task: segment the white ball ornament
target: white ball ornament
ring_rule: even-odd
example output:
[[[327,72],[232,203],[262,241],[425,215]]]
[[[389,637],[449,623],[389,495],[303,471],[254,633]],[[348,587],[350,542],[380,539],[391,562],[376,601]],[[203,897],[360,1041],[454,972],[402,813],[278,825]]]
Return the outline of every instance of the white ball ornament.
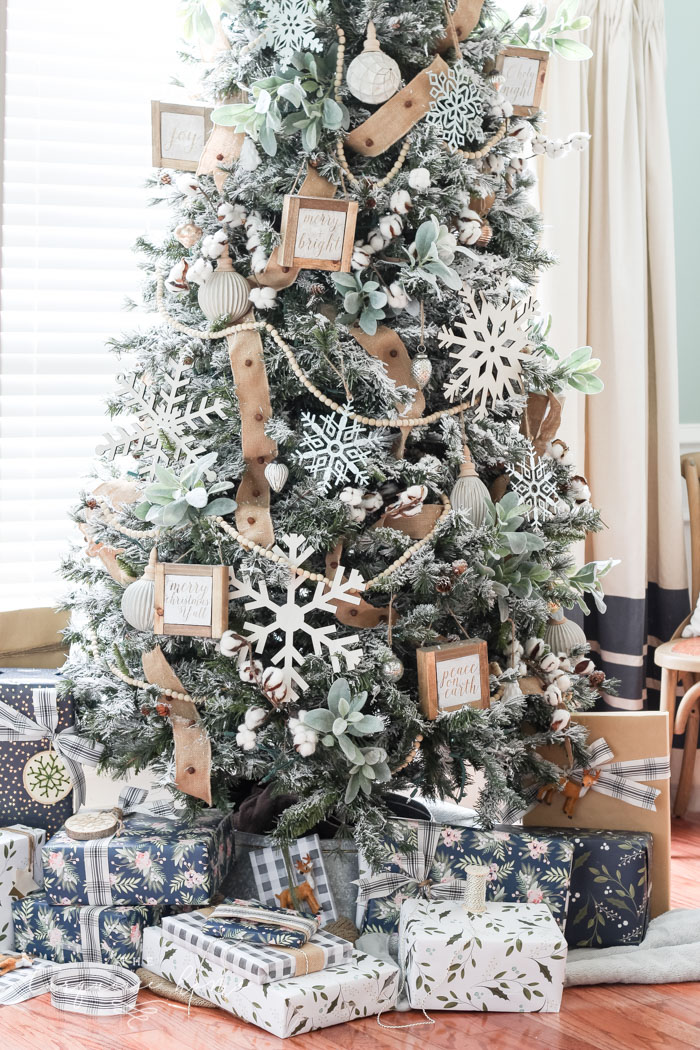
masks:
[[[419,167],[411,170],[408,176],[408,183],[411,188],[417,191],[423,191],[428,189],[431,184],[431,176],[429,170],[423,167]]]
[[[155,566],[157,559],[157,549],[153,546],[148,564],[141,578],[128,586],[122,595],[121,608],[122,614],[127,622],[138,631],[153,632],[155,613],[155,586],[154,582]]]
[[[247,312],[249,304],[249,286],[245,278],[234,270],[227,249],[223,254],[218,260],[216,268],[206,282],[200,286],[198,297],[199,305],[206,318],[212,322],[223,316],[230,318],[233,324]]]
[[[367,28],[367,35],[362,53],[351,62],[347,71],[346,78],[348,89],[359,101],[373,105],[381,104],[391,98],[397,91],[401,83],[401,74],[398,64],[389,56],[382,51],[377,40],[374,24],[370,21]]]

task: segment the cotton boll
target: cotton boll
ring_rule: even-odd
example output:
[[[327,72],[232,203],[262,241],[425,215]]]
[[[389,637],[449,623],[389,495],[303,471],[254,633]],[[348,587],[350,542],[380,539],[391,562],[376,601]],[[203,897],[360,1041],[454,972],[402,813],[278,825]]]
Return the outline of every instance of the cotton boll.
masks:
[[[172,267],[164,283],[166,288],[173,293],[183,293],[189,290],[189,285],[186,278],[188,267],[186,260],[181,260]]]
[[[567,727],[571,718],[570,712],[565,708],[558,708],[552,713],[551,724],[552,731],[561,731]]]
[[[552,159],[557,159],[569,151],[569,145],[558,138],[548,141],[545,147],[545,152],[546,156]]]
[[[562,692],[556,684],[549,684],[544,691],[544,697],[551,707],[555,708],[559,706],[562,700]]]
[[[222,202],[217,211],[217,218],[224,224],[230,227],[244,226],[247,218],[247,211],[241,204],[231,204],[227,202]]]
[[[397,214],[402,215],[406,214],[412,209],[412,200],[409,193],[405,190],[396,190],[390,197],[390,209]]]
[[[372,512],[381,508],[383,504],[382,496],[377,492],[364,493],[366,494],[362,497],[361,504],[362,508],[367,512]]]
[[[245,712],[244,721],[245,727],[249,730],[255,730],[260,726],[267,716],[267,709],[256,706],[250,708]]]
[[[572,665],[570,659],[566,653],[559,652],[555,655],[557,655],[559,661],[559,665],[560,669],[568,673],[572,671]]]
[[[220,230],[215,233],[204,237],[201,244],[201,250],[203,255],[211,259],[217,259],[222,255],[227,245],[228,241],[227,235],[225,230]]]
[[[429,170],[425,166],[412,169],[408,176],[408,183],[411,188],[417,191],[425,191],[431,186],[431,176]]]
[[[242,658],[239,662],[238,670],[241,681],[252,684],[258,681],[262,673],[263,667],[261,661],[256,659]]]
[[[264,286],[252,288],[249,294],[250,302],[259,310],[267,310],[272,308],[276,305],[277,293],[276,289]]]
[[[537,662],[541,657],[545,650],[545,644],[540,638],[533,636],[526,640],[524,650],[526,656],[534,662]]]
[[[586,149],[591,138],[590,134],[583,132],[578,132],[570,136],[569,140],[568,140],[572,150],[581,152]]]
[[[550,674],[558,668],[558,659],[553,653],[549,653],[540,659],[539,664],[542,671],[546,674]]]
[[[503,174],[508,160],[502,155],[491,153],[482,159],[481,164],[482,170],[486,173],[497,175]]]
[[[386,242],[378,227],[376,227],[368,233],[367,243],[373,252],[380,252],[385,246]]]
[[[490,114],[497,119],[509,119],[513,114],[513,106],[511,102],[503,96],[499,94],[493,103],[490,110]]]
[[[296,748],[299,755],[303,757],[308,757],[314,753],[316,749],[316,740],[312,741],[305,741],[300,743]]]
[[[364,522],[366,518],[366,513],[364,509],[360,507],[348,507],[348,515],[351,521],[359,524]]]
[[[517,127],[509,132],[508,136],[508,140],[525,143],[529,142],[534,138],[536,134],[530,122],[524,121]]]
[[[548,442],[545,448],[545,453],[553,459],[557,461],[562,461],[565,455],[568,451],[568,447],[565,442],[560,439],[555,439],[555,440]]]
[[[511,157],[508,170],[514,174],[520,174],[526,169],[527,161],[524,157],[518,156],[520,157]]]
[[[587,676],[593,673],[596,669],[595,664],[588,658],[582,658],[575,664],[574,669],[575,674]]]
[[[546,137],[537,135],[533,140],[531,144],[532,151],[534,155],[544,155],[546,151],[547,140]]]
[[[369,246],[360,242],[355,242],[351,260],[351,267],[354,271],[359,272],[363,271],[370,265],[373,253]]]
[[[582,503],[591,499],[591,492],[585,478],[581,476],[575,476],[571,478],[567,487],[567,496],[577,503]]]
[[[187,272],[187,279],[190,284],[204,284],[213,272],[213,264],[207,259],[200,257],[190,266]]]
[[[187,173],[182,173],[177,176],[174,181],[175,188],[184,195],[193,197],[199,195],[201,192],[199,184],[195,176]]]
[[[362,503],[363,495],[362,491],[358,488],[349,486],[345,486],[341,491],[338,497],[340,501],[351,506],[359,507]]]
[[[565,672],[560,669],[555,671],[553,675],[554,683],[558,686],[562,693],[568,693],[572,688],[572,684],[571,680]]]
[[[242,652],[247,650],[249,646],[248,642],[230,630],[226,630],[221,637],[218,648],[220,652],[223,656],[232,657],[237,656]]]
[[[472,212],[471,217],[464,219],[460,218],[457,222],[459,244],[470,245],[476,244],[481,236],[482,230],[481,218],[477,214]]]
[[[245,724],[240,724],[236,734],[236,742],[241,749],[245,751],[250,751],[254,749],[256,745],[257,736],[255,732],[247,727]]]
[[[388,287],[387,294],[387,302],[390,307],[397,310],[406,308],[409,300],[407,294],[399,282],[395,281]]]
[[[402,233],[404,225],[402,218],[398,215],[394,214],[387,214],[380,219],[379,224],[379,231],[387,242],[398,236]]]

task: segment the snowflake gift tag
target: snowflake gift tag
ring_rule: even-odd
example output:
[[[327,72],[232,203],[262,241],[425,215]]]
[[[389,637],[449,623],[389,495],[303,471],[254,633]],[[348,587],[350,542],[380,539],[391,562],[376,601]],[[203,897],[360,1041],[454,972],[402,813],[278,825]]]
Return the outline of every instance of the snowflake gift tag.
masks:
[[[443,390],[448,401],[455,401],[471,396],[471,403],[476,409],[476,418],[484,418],[498,400],[504,400],[522,390],[522,367],[529,341],[528,330],[532,307],[532,299],[519,301],[509,297],[506,303],[491,304],[482,294],[465,287],[460,294],[463,301],[462,320],[454,322],[452,328],[443,326],[439,335],[439,346],[457,348],[448,355],[455,360],[451,370],[451,375]]]
[[[96,453],[111,461],[118,455],[135,455],[139,460],[139,474],[150,481],[155,478],[157,466],[183,461],[189,465],[206,452],[195,433],[197,429],[210,423],[213,416],[225,418],[222,400],[217,397],[212,400],[205,395],[197,402],[187,399],[186,389],[188,382],[182,357],[174,367],[172,374],[167,375],[162,389],[151,389],[141,373],[131,373],[118,381],[118,392],[125,410],[131,410],[137,417],[125,425],[117,425],[115,434],[104,434],[104,442],[96,447]]]
[[[341,668],[339,657],[344,658],[347,669],[352,670],[358,665],[364,653],[358,646],[358,634],[336,638],[335,601],[358,605],[360,601],[359,592],[364,590],[364,581],[356,570],[349,571],[347,580],[342,579],[346,570],[338,565],[331,587],[319,580],[311,597],[301,597],[300,590],[314,585],[302,576],[290,570],[285,599],[280,602],[270,597],[265,579],[254,582],[249,578],[239,579],[231,572],[230,599],[243,599],[246,611],[266,610],[272,615],[266,625],[244,622],[243,629],[257,653],[262,653],[275,633],[283,634],[285,640],[270,661],[282,669],[289,699],[295,701],[309,686],[296,667],[304,663],[305,657],[295,645],[295,635],[306,635],[316,655],[328,654],[333,671],[339,672]],[[315,551],[302,535],[290,534],[282,537],[287,553],[277,545],[272,549],[295,567],[302,566]],[[329,614],[333,622],[321,627],[312,626],[308,617],[319,612]]]
[[[460,149],[467,144],[481,143],[484,139],[483,120],[488,108],[486,98],[476,81],[473,72],[466,62],[458,62],[445,73],[429,72],[431,101],[429,110],[424,120],[438,132],[451,152]]]
[[[523,463],[509,467],[510,487],[518,496],[521,501],[530,505],[531,510],[524,515],[537,526],[557,512],[559,497],[555,486],[551,479],[552,475],[543,460],[536,456],[534,450],[530,450]]]
[[[383,451],[388,439],[387,430],[381,429],[370,432],[356,421],[352,421],[345,415],[319,417],[307,412],[302,412],[301,417],[304,433],[295,453],[297,462],[309,470],[318,483],[322,494],[326,495],[333,486],[342,485],[351,480],[357,486],[365,486],[368,482],[367,466],[375,456]]]
[[[315,34],[315,18],[314,5],[308,0],[258,0],[266,16],[265,45],[275,49],[277,62],[282,70],[287,69],[291,64],[295,52],[313,51],[318,52],[322,50],[322,44]]]

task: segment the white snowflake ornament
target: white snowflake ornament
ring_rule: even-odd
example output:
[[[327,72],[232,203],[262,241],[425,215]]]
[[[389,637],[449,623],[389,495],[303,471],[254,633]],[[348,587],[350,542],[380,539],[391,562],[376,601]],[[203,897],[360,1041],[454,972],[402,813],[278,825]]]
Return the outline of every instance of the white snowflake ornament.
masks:
[[[486,99],[475,79],[473,72],[466,62],[458,62],[445,73],[430,72],[430,108],[424,120],[436,130],[452,152],[464,147],[465,143],[479,143],[484,140],[483,117],[487,109]]]
[[[359,591],[364,590],[364,581],[356,570],[350,570],[344,580],[345,570],[339,564],[330,587],[322,581],[316,583],[314,592],[308,597],[300,595],[300,590],[310,587],[310,583],[297,573],[290,571],[285,597],[281,602],[269,595],[266,580],[239,579],[231,572],[232,590],[229,597],[244,600],[245,611],[266,610],[269,615],[264,625],[246,621],[243,628],[257,653],[262,653],[274,640],[274,634],[283,634],[284,640],[270,661],[281,669],[288,699],[293,702],[308,688],[308,684],[297,668],[304,663],[305,657],[295,645],[295,636],[305,635],[315,655],[328,655],[333,671],[341,671],[340,656],[349,670],[356,668],[364,655],[358,645],[358,634],[336,637],[335,601],[356,605],[360,603]],[[302,566],[315,551],[302,535],[292,534],[281,537],[287,551],[276,545],[272,550],[295,567]],[[327,612],[331,622],[323,626],[312,625],[309,621],[310,615]]]
[[[453,327],[443,326],[439,335],[439,346],[457,348],[449,354],[454,360],[449,378],[443,389],[448,401],[457,401],[471,395],[471,402],[476,410],[476,418],[484,418],[497,401],[506,399],[522,389],[522,367],[529,341],[527,329],[531,318],[532,300],[518,301],[509,297],[505,304],[492,304],[480,293],[465,287],[460,294],[463,302],[462,320],[454,322]]]
[[[322,43],[315,34],[316,23],[314,5],[310,0],[258,0],[266,16],[265,45],[274,49],[279,66],[284,70],[290,66],[295,52],[313,51],[318,52],[322,50]]]
[[[539,524],[544,520],[557,512],[559,500],[557,490],[551,479],[551,473],[544,460],[540,459],[531,449],[523,463],[514,466],[509,469],[510,485],[524,503],[528,503],[532,509],[525,516],[535,524]],[[543,670],[545,663],[541,663]]]
[[[112,462],[117,455],[132,455],[139,460],[139,472],[144,479],[154,480],[158,465],[190,464],[207,451],[195,434],[198,429],[211,423],[213,417],[226,418],[222,400],[204,395],[195,400],[187,398],[188,375],[181,357],[170,374],[165,376],[160,389],[152,388],[142,373],[132,373],[118,380],[118,394],[125,411],[131,410],[136,416],[133,422],[116,426],[114,434],[106,433],[102,444],[97,445],[96,452]]]
[[[304,433],[295,453],[296,461],[314,476],[323,495],[327,494],[332,487],[352,480],[359,485],[366,485],[368,481],[367,468],[372,459],[384,450],[387,440],[387,431],[381,427],[370,432],[356,421],[352,421],[345,415],[331,415],[320,417],[302,411],[301,420]]]

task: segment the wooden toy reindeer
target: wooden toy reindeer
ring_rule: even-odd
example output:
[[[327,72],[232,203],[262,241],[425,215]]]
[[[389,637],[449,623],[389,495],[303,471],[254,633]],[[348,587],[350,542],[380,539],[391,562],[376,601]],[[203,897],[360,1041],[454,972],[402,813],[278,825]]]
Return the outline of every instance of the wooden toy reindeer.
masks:
[[[313,914],[317,916],[321,911],[321,907],[315,895],[316,884],[313,874],[313,863],[309,853],[301,859],[294,862],[299,874],[306,876],[305,880],[294,887],[296,896],[300,904],[305,903]],[[290,887],[286,887],[281,894],[276,895],[282,908],[295,909]]]
[[[581,783],[569,779],[563,775],[559,781],[544,785],[538,790],[537,800],[551,806],[555,791],[560,790],[565,797],[563,811],[571,819],[573,818],[575,807],[583,789],[587,789],[597,782],[600,775],[600,770],[584,770]]]

